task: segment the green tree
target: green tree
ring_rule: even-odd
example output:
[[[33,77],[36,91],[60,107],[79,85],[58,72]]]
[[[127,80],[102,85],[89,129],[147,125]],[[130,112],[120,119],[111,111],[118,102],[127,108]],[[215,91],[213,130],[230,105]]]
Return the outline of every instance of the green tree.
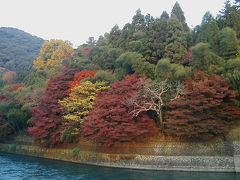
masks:
[[[121,34],[121,31],[118,25],[116,24],[111,30],[109,36],[109,43],[110,43],[112,47],[119,47],[119,42]]]
[[[224,8],[218,13],[220,13],[218,17],[218,22],[220,27],[222,28],[226,27],[230,27],[237,32],[237,37],[240,37],[240,23],[239,18],[240,20],[240,14],[239,3],[237,0],[234,6],[233,4],[232,6],[231,1],[227,0],[225,3]]]
[[[204,16],[203,17],[202,21],[201,26],[197,27],[196,30],[196,42],[198,43],[200,42],[209,43],[213,48],[215,40],[216,36],[219,31],[219,28],[217,22],[214,18],[210,12],[206,12]]]
[[[147,27],[149,28],[152,23],[154,22],[154,18],[149,14],[148,13],[145,17],[145,22]]]
[[[150,55],[151,59],[149,61],[150,63],[157,64],[158,60],[159,60],[164,57],[166,42],[167,34],[168,28],[167,30],[169,17],[168,12],[164,11],[161,16],[160,19],[156,19],[152,24],[147,33],[147,35],[149,39],[148,47],[150,50]]]
[[[191,68],[189,67],[184,67],[183,65],[179,64],[172,64],[171,65],[170,60],[166,59],[161,59],[158,63],[156,67],[156,72],[155,70],[156,76],[156,78],[159,80],[167,80],[174,81],[183,80],[183,78],[188,77],[191,75]]]
[[[99,67],[104,70],[111,69],[115,68],[114,67],[114,63],[115,61],[119,56],[122,52],[122,50],[118,48],[110,48],[107,46],[97,46],[95,47],[94,47],[91,53],[90,58],[93,64],[97,65]]]
[[[223,29],[217,34],[215,44],[215,50],[217,54],[225,59],[230,59],[236,57],[237,54],[238,40],[236,36],[236,32],[232,29],[228,27],[227,27]]]
[[[135,31],[144,31],[146,27],[145,20],[145,18],[143,14],[141,14],[141,10],[139,9],[138,9],[132,19],[132,24],[134,28]]]
[[[189,31],[188,25],[187,25],[183,10],[181,8],[179,3],[177,1],[174,5],[174,6],[171,12],[171,16],[175,15],[181,24],[182,24],[184,31]]]
[[[167,58],[168,58],[173,62],[179,63],[180,60],[182,60],[186,52],[187,42],[186,37],[186,33],[185,33],[182,25],[177,18],[176,15],[173,14],[169,21],[167,29],[167,34],[165,52],[164,57]]]
[[[122,54],[121,55],[116,61],[115,67],[117,68],[116,70],[117,76],[121,79],[127,74],[133,74],[135,71],[138,75],[142,76],[146,76],[150,78],[154,78],[155,65],[151,64],[145,60],[141,54],[134,52],[126,52]]]
[[[210,45],[211,44],[205,43],[198,43],[196,46],[192,47],[192,56],[190,59],[190,64],[193,68],[195,70],[209,72],[215,73],[219,73],[222,71],[223,65],[224,63],[222,58],[217,55],[211,50]]]
[[[224,68],[224,73],[221,75],[225,78],[228,79],[229,83],[231,84],[232,88],[238,92],[237,97],[237,104],[240,108],[240,57],[237,58],[228,60]]]

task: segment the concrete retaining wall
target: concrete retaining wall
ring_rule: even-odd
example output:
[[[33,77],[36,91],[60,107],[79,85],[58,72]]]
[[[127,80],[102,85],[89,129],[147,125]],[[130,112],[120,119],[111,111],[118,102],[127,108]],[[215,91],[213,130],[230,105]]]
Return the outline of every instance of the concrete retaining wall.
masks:
[[[24,145],[14,144],[0,144],[0,151],[33,156],[66,161],[87,164],[103,166],[115,167],[126,168],[143,169],[160,170],[168,170],[191,171],[201,171],[224,172],[240,172],[240,142],[234,142],[232,145],[232,150],[233,154],[231,156],[230,154],[224,155],[221,153],[209,156],[199,155],[198,154],[189,156],[184,155],[167,155],[157,155],[135,154],[114,154],[104,153],[89,151],[82,150],[78,148],[71,149],[45,148],[37,146]],[[208,145],[208,150],[210,148]]]

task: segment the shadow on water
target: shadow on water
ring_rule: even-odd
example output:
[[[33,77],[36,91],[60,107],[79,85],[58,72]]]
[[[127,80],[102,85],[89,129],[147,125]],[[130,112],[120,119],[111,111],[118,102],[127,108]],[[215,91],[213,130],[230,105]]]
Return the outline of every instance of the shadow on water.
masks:
[[[163,171],[158,171],[136,170],[127,169],[109,168],[93,166],[70,163],[45,159],[19,155],[4,153],[0,153],[0,180],[12,180],[25,179],[23,180],[47,179],[62,180],[66,179],[91,180],[240,180],[240,174],[230,173],[214,173],[192,172]]]

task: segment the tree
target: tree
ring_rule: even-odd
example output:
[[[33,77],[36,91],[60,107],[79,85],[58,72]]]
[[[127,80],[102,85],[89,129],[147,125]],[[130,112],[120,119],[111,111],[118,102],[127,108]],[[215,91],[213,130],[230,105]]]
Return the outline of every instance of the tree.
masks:
[[[94,77],[97,72],[96,70],[83,70],[75,74],[74,75],[73,81],[69,81],[69,92],[71,92],[72,88],[73,88],[80,85],[81,83],[81,81],[85,80],[83,79]]]
[[[132,74],[135,72],[140,75],[142,76],[146,76],[150,78],[154,78],[154,75],[155,65],[151,64],[145,60],[141,54],[134,52],[126,52],[122,54],[121,54],[115,63],[115,67],[117,68],[117,72],[121,79],[124,75],[128,74]]]
[[[229,27],[233,29],[236,33],[238,38],[240,37],[240,21],[239,23],[240,15],[239,2],[234,5],[233,6],[229,0],[227,0],[225,3],[224,8],[219,13],[218,18],[217,16],[219,26],[222,28]]]
[[[175,15],[172,15],[172,16],[169,21],[167,29],[166,42],[164,57],[167,58],[169,58],[172,62],[179,63],[179,61],[183,59],[185,54],[187,50],[186,48],[187,46],[186,35],[183,28],[182,24],[179,21]]]
[[[119,47],[119,40],[121,35],[121,31],[118,25],[116,24],[111,30],[109,36],[109,43],[110,43],[112,47],[117,48],[115,47]]]
[[[224,135],[229,129],[232,121],[237,120],[240,116],[240,110],[235,104],[235,92],[231,90],[226,80],[223,79],[219,76],[211,74],[206,74],[202,72],[195,72],[193,78],[189,78],[185,80],[184,87],[184,95],[178,99],[167,104],[167,119],[164,123],[164,133],[168,136],[177,137],[186,140],[208,140],[214,137]]]
[[[83,136],[91,139],[97,142],[103,143],[105,145],[112,145],[117,142],[137,142],[142,141],[151,136],[155,135],[157,132],[156,126],[154,120],[148,117],[146,113],[140,113],[138,117],[134,117],[129,113],[133,110],[133,106],[128,103],[129,97],[130,97],[138,93],[141,88],[141,81],[138,79],[136,74],[130,76],[126,76],[124,80],[115,82],[111,88],[106,92],[102,92],[97,96],[95,109],[91,110],[88,116],[86,116],[82,125]]]
[[[146,27],[144,15],[141,14],[141,10],[139,9],[138,9],[132,19],[132,24],[134,28],[135,31],[144,31]]]
[[[149,38],[149,43],[147,44],[151,54],[150,55],[151,59],[149,61],[150,63],[157,64],[158,60],[159,60],[164,57],[166,43],[168,28],[169,15],[168,14],[165,10],[161,15],[160,19],[156,19],[151,25],[151,26],[148,31],[147,34]]]
[[[120,55],[123,51],[121,49],[117,48],[110,48],[107,46],[97,46],[95,47],[94,47],[90,56],[92,63],[100,67],[100,69],[105,70],[110,70],[114,69],[114,63],[116,60]]]
[[[215,73],[219,74],[222,73],[223,69],[224,62],[222,58],[215,54],[211,49],[210,44],[206,43],[199,43],[195,46],[194,46],[191,48],[192,52],[192,56],[190,59],[190,65],[192,66],[194,70]]]
[[[0,139],[1,137],[1,136],[5,136],[17,133],[18,132],[21,130],[25,129],[27,125],[27,120],[32,117],[31,116],[29,112],[28,108],[26,108],[16,101],[14,102],[8,99],[0,99]]]
[[[181,8],[178,2],[177,1],[174,5],[174,6],[171,12],[171,16],[174,16],[174,14],[182,25],[184,30],[185,31],[189,31],[189,29],[185,21],[186,21],[183,10]]]
[[[33,62],[33,68],[43,70],[47,70],[54,69],[62,63],[64,59],[69,59],[71,58],[73,53],[73,49],[71,46],[70,42],[66,41],[58,40],[50,40],[52,41],[47,41],[43,44],[41,49],[40,52],[40,56],[37,57]]]
[[[154,18],[149,14],[148,13],[145,17],[145,22],[147,27],[149,28],[152,23],[154,22]]]
[[[162,81],[158,81],[154,82],[151,86],[149,83],[143,83],[144,86],[141,94],[135,94],[128,102],[134,106],[134,108],[131,112],[131,115],[132,113],[134,117],[137,117],[140,113],[145,112],[152,111],[156,113],[157,115],[157,123],[158,127],[163,128],[164,116],[164,110],[165,108],[167,103],[174,100],[179,98],[182,94],[182,85],[178,82],[173,83],[169,82],[166,80]]]
[[[91,47],[96,45],[96,39],[95,41],[94,37],[89,37],[87,41],[86,42],[88,47]]]
[[[226,27],[218,33],[216,39],[215,44],[216,52],[217,54],[225,59],[230,59],[236,57],[237,54],[238,40],[236,36],[236,32],[232,29],[228,27]]]
[[[198,43],[200,42],[209,43],[213,48],[215,44],[214,44],[217,33],[218,35],[219,29],[217,22],[214,18],[210,12],[206,12],[203,17],[202,20],[201,26],[198,26],[200,27],[195,29],[196,31],[196,42]]]
[[[93,83],[89,81],[84,81],[86,82],[83,82],[79,85],[71,89],[71,92],[68,97],[64,98],[64,99],[59,101],[60,104],[64,107],[64,111],[65,111],[63,116],[64,120],[63,119],[64,123],[63,123],[65,127],[63,133],[62,131],[61,139],[62,141],[66,141],[70,140],[73,141],[76,136],[80,134],[81,129],[80,128],[81,123],[83,122],[83,118],[89,113],[89,111],[95,107],[95,97],[98,92],[103,90],[107,90],[110,86],[107,86],[107,82],[99,82]]]
[[[222,76],[228,80],[232,87],[232,89],[236,90],[238,92],[237,97],[238,102],[237,103],[239,107],[240,105],[240,58],[238,57],[239,58],[230,59],[227,61],[224,67],[224,72],[223,70]]]
[[[172,64],[171,65],[170,60],[166,59],[161,59],[158,63],[156,67],[155,73],[156,75],[156,79],[164,81],[164,80],[175,81],[180,81],[187,77],[189,77],[191,74],[191,68],[189,67],[184,67],[183,65],[179,64]]]
[[[60,138],[63,126],[62,122],[63,108],[59,102],[59,100],[63,100],[68,94],[69,85],[69,81],[72,81],[75,73],[78,72],[74,69],[69,69],[58,75],[53,76],[50,80],[45,91],[45,96],[41,100],[38,106],[31,108],[32,114],[32,120],[33,126],[28,129],[29,132],[38,143],[44,146],[53,146],[62,142]]]

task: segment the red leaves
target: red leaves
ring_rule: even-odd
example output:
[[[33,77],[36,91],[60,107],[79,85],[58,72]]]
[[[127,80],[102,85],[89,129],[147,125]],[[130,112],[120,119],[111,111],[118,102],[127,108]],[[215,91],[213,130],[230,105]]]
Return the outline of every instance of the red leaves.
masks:
[[[186,139],[202,140],[209,139],[218,135],[222,135],[228,131],[232,121],[240,117],[240,109],[236,107],[234,102],[235,92],[231,90],[226,80],[222,79],[220,76],[214,75],[209,75],[202,72],[195,73],[193,78],[189,78],[185,80],[185,96],[178,100],[172,102],[168,104],[167,120],[164,125],[165,125],[164,133],[167,135],[181,138]]]
[[[137,93],[141,88],[141,83],[136,74],[130,76],[126,76],[124,80],[119,82],[115,82],[108,92],[100,92],[96,100],[96,108],[89,113],[84,122],[82,126],[83,136],[88,137],[93,140],[102,143],[106,145],[111,145],[117,142],[144,141],[143,140],[148,137],[157,134],[157,129],[154,120],[149,117],[144,113],[141,114],[137,117],[133,117],[130,113],[134,107],[127,102],[129,98]]]
[[[45,96],[41,99],[40,104],[32,109],[32,118],[34,125],[33,127],[29,128],[29,131],[32,136],[42,145],[47,146],[51,146],[60,143],[60,133],[62,129],[61,118],[62,113],[62,108],[58,101],[61,100],[67,96],[67,92],[66,91],[69,87],[69,81],[73,80],[73,77],[76,72],[76,70],[71,69],[65,71],[61,74],[55,76],[51,78],[48,84],[45,92]]]
[[[4,102],[5,103],[10,102],[10,99],[7,97],[3,95],[0,95],[0,102]]]
[[[26,86],[23,84],[15,84],[11,87],[10,87],[9,91],[12,92],[18,90],[20,88],[22,88]]]
[[[95,75],[97,72],[97,70],[84,70],[80,72],[75,74],[74,77],[74,81],[70,81],[69,83],[69,87],[72,88],[73,88],[79,85],[81,81],[87,78],[89,78],[95,76]]]

